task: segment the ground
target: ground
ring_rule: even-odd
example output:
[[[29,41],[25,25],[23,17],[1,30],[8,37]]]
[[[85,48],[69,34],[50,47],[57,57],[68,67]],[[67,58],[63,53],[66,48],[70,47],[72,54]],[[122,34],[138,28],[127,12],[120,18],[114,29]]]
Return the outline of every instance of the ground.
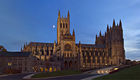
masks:
[[[51,72],[52,73],[48,72],[46,72],[42,73],[44,72],[37,74],[36,73],[33,77],[32,75],[32,78],[40,78],[49,77],[60,76],[69,75],[76,74],[80,74],[82,72],[78,71],[66,70],[68,71],[63,71]]]
[[[119,72],[114,73],[104,76],[94,79],[92,80],[140,80],[140,64],[129,68],[128,68],[121,70],[117,71]]]
[[[27,79],[30,80],[79,80],[89,77],[93,76],[97,76],[99,74],[93,74],[83,73],[85,74],[80,74],[70,75],[58,77],[47,78],[37,79]],[[27,75],[31,74],[33,73],[27,73],[29,74],[25,73],[23,74],[17,74],[5,76],[2,77],[1,75],[0,80],[22,80],[23,77]]]
[[[20,74],[14,74],[6,76],[2,76],[4,77],[0,76],[0,80],[22,80],[23,77],[32,73],[22,73]]]

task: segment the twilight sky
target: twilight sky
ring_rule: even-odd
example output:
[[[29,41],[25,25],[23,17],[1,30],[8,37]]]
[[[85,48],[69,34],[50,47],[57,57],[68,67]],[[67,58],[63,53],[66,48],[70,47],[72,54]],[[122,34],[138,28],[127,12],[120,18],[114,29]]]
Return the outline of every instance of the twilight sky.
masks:
[[[2,45],[9,51],[20,51],[20,48],[23,47],[24,43],[28,43],[32,41],[37,42],[54,42],[54,40],[57,40],[57,28],[52,28],[54,27],[53,25],[57,26],[57,20],[58,12],[59,8],[61,13],[64,17],[67,16],[68,9],[70,12],[70,21],[71,33],[74,28],[75,30],[76,38],[76,42],[82,41],[80,42],[82,43],[94,43],[96,34],[99,34],[100,29],[101,30],[103,35],[103,33],[107,30],[106,29],[107,24],[112,25],[114,19],[115,19],[117,24],[121,18],[124,32],[124,42],[126,54],[126,58],[128,58],[134,60],[140,60],[140,0],[0,0],[0,45]]]

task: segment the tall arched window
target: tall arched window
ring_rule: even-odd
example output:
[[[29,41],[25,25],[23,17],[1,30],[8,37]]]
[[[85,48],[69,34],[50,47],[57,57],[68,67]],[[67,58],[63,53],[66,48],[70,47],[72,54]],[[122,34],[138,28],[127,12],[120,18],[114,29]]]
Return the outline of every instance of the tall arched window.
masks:
[[[65,28],[65,24],[63,22],[63,28]]]
[[[66,29],[67,27],[67,22],[66,24]]]
[[[71,50],[71,45],[70,44],[66,44],[64,47],[64,50],[67,51],[71,51],[72,49]]]

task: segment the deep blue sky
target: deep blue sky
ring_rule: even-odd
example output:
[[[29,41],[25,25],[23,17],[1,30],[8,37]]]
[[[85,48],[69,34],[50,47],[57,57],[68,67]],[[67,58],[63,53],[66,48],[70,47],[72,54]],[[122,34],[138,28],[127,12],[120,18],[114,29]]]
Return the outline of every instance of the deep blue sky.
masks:
[[[56,28],[52,28],[53,25],[57,26],[57,21],[58,11],[60,8],[61,16],[67,16],[68,9],[70,11],[71,33],[73,28],[74,30],[75,28],[76,38],[76,42],[79,42],[79,40],[83,43],[94,43],[95,41],[95,36],[97,33],[98,35],[100,30],[104,33],[106,29],[106,24],[112,25],[114,18],[118,23],[121,18],[123,24],[124,36],[124,40],[126,53],[126,57],[130,59],[136,60],[140,60],[140,7],[140,1],[138,0],[0,0],[0,45],[3,45],[9,51],[19,51],[21,47],[23,47],[24,43],[33,41],[36,42],[53,42],[57,39],[56,34],[57,36]]]

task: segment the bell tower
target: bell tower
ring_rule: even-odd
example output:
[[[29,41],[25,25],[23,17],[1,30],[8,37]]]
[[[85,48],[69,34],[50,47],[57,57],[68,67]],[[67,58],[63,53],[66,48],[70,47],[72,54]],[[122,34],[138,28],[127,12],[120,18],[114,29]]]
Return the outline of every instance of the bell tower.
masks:
[[[62,36],[66,34],[70,34],[70,17],[69,10],[67,16],[68,17],[64,17],[62,16],[61,18],[60,13],[60,9],[58,13],[57,26],[57,43],[60,44],[61,38]]]

